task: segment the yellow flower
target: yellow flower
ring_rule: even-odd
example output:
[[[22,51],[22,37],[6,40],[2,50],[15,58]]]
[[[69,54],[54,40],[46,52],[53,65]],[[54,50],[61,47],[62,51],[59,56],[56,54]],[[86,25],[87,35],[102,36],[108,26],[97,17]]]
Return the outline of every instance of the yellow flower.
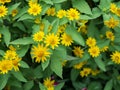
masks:
[[[119,21],[114,19],[115,18],[111,17],[110,20],[106,21],[104,21],[104,23],[107,27],[112,28],[116,27],[117,25],[118,27]]]
[[[55,14],[55,8],[51,7],[53,8],[49,8],[46,13],[48,16],[54,16]]]
[[[51,80],[51,78],[46,78],[43,83],[44,83],[44,84],[47,88],[54,87],[55,80]],[[52,89],[47,89],[50,90]],[[53,90],[54,90],[54,89],[53,88]]]
[[[48,87],[47,90],[54,90],[54,86],[50,87]]]
[[[43,31],[45,27],[45,25],[42,21],[40,24],[40,31]]]
[[[16,48],[15,48],[11,45],[10,44],[9,49],[12,51],[16,51]]]
[[[76,69],[80,69],[88,62],[83,61],[85,62],[81,62],[77,64],[76,64],[73,66],[75,70]]]
[[[120,64],[120,52],[116,51],[114,52],[113,53],[111,56],[112,61],[117,64]]]
[[[90,37],[86,40],[86,44],[90,47],[92,47],[96,45],[96,39],[91,37]]]
[[[76,47],[78,46],[74,47],[73,53],[78,57],[82,58],[84,53],[84,51],[80,48],[82,47]]]
[[[62,25],[58,27],[57,35],[59,36],[63,33],[64,33],[66,26],[67,25]]]
[[[110,31],[107,31],[106,34],[106,38],[111,39],[109,40],[114,41],[115,36],[113,35],[115,34]]]
[[[109,47],[107,46],[105,46],[99,51],[103,52],[107,51]]]
[[[72,37],[69,35],[65,33],[63,35],[62,33],[61,41],[62,39],[61,43],[66,46],[70,46],[73,42]]]
[[[7,12],[8,8],[7,8],[3,5],[1,5],[0,8],[0,18],[5,16],[6,15],[7,15],[8,10]]]
[[[120,17],[120,8],[117,8],[116,13],[115,14]]]
[[[42,31],[40,31],[36,33],[33,35],[33,40],[37,42],[38,42],[42,41],[44,36],[44,32]]]
[[[98,70],[92,70],[91,73],[94,77],[95,76],[99,73],[101,72]]]
[[[3,4],[11,2],[11,0],[0,0],[0,3]]]
[[[80,75],[81,77],[85,77],[86,75],[86,77],[91,73],[91,69],[89,68],[84,68],[82,69],[84,70],[80,71]]]
[[[87,26],[85,25],[83,25],[78,28],[78,32],[83,32],[81,33],[87,34]]]
[[[70,8],[67,12],[67,16],[69,20],[78,20],[80,18],[80,14],[76,9],[72,8]]]
[[[8,73],[8,71],[12,70],[13,67],[12,62],[11,60],[4,60],[0,61],[0,73],[4,74]]]
[[[50,52],[48,51],[49,49],[48,48],[43,46],[43,45],[38,44],[38,46],[33,46],[32,48],[32,52],[31,52],[33,60],[35,57],[35,62],[41,63],[39,62],[45,62],[47,59],[47,57],[50,57]]]
[[[28,4],[31,8],[33,6],[31,5],[37,4],[38,0],[29,0]]]
[[[58,36],[53,33],[48,33],[50,34],[46,35],[45,40],[46,46],[51,46],[53,50],[56,46],[57,48],[60,40]]]
[[[117,8],[116,4],[112,3],[110,5],[110,10],[112,13],[116,13],[117,9]]]
[[[90,47],[88,50],[88,51],[92,57],[96,57],[99,56],[100,52],[100,50],[98,46],[92,46],[94,47]]]
[[[37,18],[33,21],[37,24],[40,24],[40,20],[41,19]]]
[[[11,0],[5,0],[7,4],[8,3],[12,1]]]
[[[29,8],[28,11],[29,14],[35,16],[41,13],[42,9],[42,7],[38,4],[33,4],[32,7]]]
[[[19,10],[16,9],[12,10],[12,17],[17,16],[15,15],[19,12],[17,11]]]
[[[59,10],[57,13],[57,17],[61,19],[62,18],[66,16],[66,11],[64,10]]]
[[[13,67],[15,71],[19,71],[20,62],[21,58],[17,57],[15,58],[17,59],[12,60]]]

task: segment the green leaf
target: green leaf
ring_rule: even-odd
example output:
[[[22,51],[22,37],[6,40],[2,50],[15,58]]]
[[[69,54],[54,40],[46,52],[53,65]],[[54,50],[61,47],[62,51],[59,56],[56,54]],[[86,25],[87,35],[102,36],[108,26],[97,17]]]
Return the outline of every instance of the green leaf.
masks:
[[[9,76],[8,74],[3,74],[5,75],[0,75],[0,90],[4,90],[3,89],[7,83]]]
[[[101,55],[97,57],[96,56],[95,61],[97,65],[102,71],[106,71],[105,64],[102,60],[102,56]]]
[[[0,50],[0,55],[4,56],[4,53],[6,53],[2,50]]]
[[[10,32],[7,27],[3,27],[1,28],[0,29],[0,33],[4,34],[3,35],[3,36],[6,46],[9,46],[10,41],[11,37],[11,36]]]
[[[80,71],[76,69],[72,69],[71,72],[70,77],[72,82],[76,80],[80,72]]]
[[[12,44],[16,44],[25,45],[34,43],[33,39],[31,38],[33,37],[22,37],[24,38],[20,38],[15,40],[9,43]]]
[[[106,46],[109,46],[110,42],[110,40],[101,40],[100,42],[100,39],[97,43],[97,46],[100,48],[102,48]]]
[[[20,71],[14,72],[16,71],[12,71],[13,76],[17,79],[22,82],[27,82],[27,81],[24,77],[22,73]]]
[[[103,10],[104,11],[108,9],[109,9],[111,1],[109,0],[100,0],[100,3],[99,8]]]
[[[46,87],[42,84],[39,82],[39,86],[40,90],[46,90]]]
[[[48,67],[49,63],[50,60],[48,60],[42,63],[42,67],[43,71]]]
[[[36,78],[42,78],[43,77],[43,73],[41,65],[37,66],[34,70],[35,79]]]
[[[83,38],[80,33],[78,33],[76,29],[74,27],[70,26],[69,25],[66,29],[66,33],[71,36],[74,41],[75,41],[79,44],[83,46],[85,45],[85,42]]]
[[[52,26],[52,32],[56,34],[58,30],[59,24],[59,19],[55,19],[52,23],[53,28]]]
[[[23,87],[24,89],[25,90],[31,90],[34,85],[34,82],[33,81],[29,81],[25,83]]]
[[[49,21],[44,19],[43,22],[45,26],[44,27],[44,33],[47,34],[48,30],[50,24]]]
[[[74,8],[76,8],[82,13],[93,15],[92,14],[91,10],[88,4],[85,0],[72,0],[72,4]]]
[[[28,14],[25,14],[19,18],[18,21],[22,21],[28,19],[34,19],[34,17]]]
[[[111,80],[113,79],[109,80],[106,84],[104,88],[104,90],[112,90],[113,84],[113,80]]]
[[[17,27],[22,31],[26,32],[25,26],[21,23],[23,22],[16,22],[12,25],[15,27]]]
[[[63,82],[64,83],[59,83],[56,87],[55,85],[55,90],[61,90],[65,83]]]
[[[52,0],[54,4],[55,3],[61,3],[66,1],[68,0]]]
[[[102,86],[101,86],[100,82],[91,82],[88,87],[88,90],[102,90]]]
[[[50,7],[52,5],[47,4],[43,4],[45,5],[42,5],[42,10],[41,15],[45,15],[47,11]],[[47,0],[43,0],[43,1],[47,3]],[[49,3],[52,4],[54,3]]]
[[[50,0],[40,0],[42,1],[46,3],[46,4],[50,4],[53,5],[53,2]]]
[[[29,68],[29,65],[24,61],[20,61],[20,67],[25,68]]]

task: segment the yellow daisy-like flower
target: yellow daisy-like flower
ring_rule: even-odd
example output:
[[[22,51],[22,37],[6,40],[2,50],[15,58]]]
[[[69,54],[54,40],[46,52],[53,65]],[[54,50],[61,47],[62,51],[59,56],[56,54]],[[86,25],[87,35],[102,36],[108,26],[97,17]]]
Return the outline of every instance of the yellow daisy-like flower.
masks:
[[[112,13],[116,13],[117,9],[117,8],[116,4],[112,3],[110,5],[110,10]]]
[[[90,37],[86,40],[86,44],[90,47],[92,47],[96,45],[96,39],[91,37]]]
[[[37,4],[38,0],[29,0],[28,4],[31,8],[33,6],[31,5]]]
[[[63,33],[64,33],[66,26],[67,25],[62,25],[58,27],[57,35],[59,36]]]
[[[0,3],[3,4],[11,2],[11,0],[0,0]]]
[[[51,46],[53,50],[56,46],[57,48],[60,40],[58,36],[53,33],[48,33],[50,34],[46,35],[45,40],[46,46]]]
[[[77,64],[76,64],[73,66],[75,70],[76,69],[80,69],[88,62],[81,62]]]
[[[107,27],[112,28],[114,28],[119,25],[119,21],[114,19],[115,18],[111,17],[110,20],[106,21],[104,21],[104,23]]]
[[[63,35],[62,33],[61,41],[62,39],[61,43],[66,46],[70,46],[73,42],[72,37],[69,35],[65,33]]]
[[[42,7],[38,4],[33,4],[32,7],[29,8],[28,11],[29,14],[35,16],[41,13],[42,9]]]
[[[115,14],[120,17],[120,8],[117,8],[116,13]]]
[[[15,71],[19,71],[20,62],[21,58],[17,57],[15,58],[17,59],[12,60],[13,67]]]
[[[9,8],[7,8],[3,5],[1,5],[0,8],[0,18],[5,16],[6,14],[7,16],[8,9]]]
[[[112,61],[117,64],[120,64],[120,52],[116,51],[114,52],[113,53],[111,56]]]
[[[33,40],[37,42],[39,42],[43,40],[44,36],[44,32],[42,31],[40,31],[36,33],[33,35]]]
[[[113,35],[115,34],[110,31],[107,31],[106,34],[106,38],[111,39],[109,40],[114,41],[115,36]]]
[[[76,9],[72,8],[70,8],[67,12],[67,16],[69,20],[79,20],[80,16],[80,14]]]
[[[83,68],[82,72],[81,70],[80,73],[81,78],[82,77],[86,77],[91,73],[91,69],[89,68]]]
[[[40,24],[41,20],[40,22],[40,18],[37,18],[33,21],[37,24]]]
[[[16,9],[12,10],[12,14],[11,12],[12,16],[12,17],[16,16],[18,12],[18,11],[19,10]]]
[[[49,8],[46,13],[48,16],[54,16],[56,14],[55,9],[56,8],[51,7],[53,8]]]
[[[11,0],[5,0],[7,4],[8,3],[12,1]]]
[[[47,90],[54,90],[54,86],[50,87],[48,87]]]
[[[98,57],[100,53],[100,50],[98,46],[93,46],[94,47],[90,47],[88,50],[88,51],[92,57]]]
[[[73,48],[75,49],[73,50],[72,50],[74,54],[78,57],[82,58],[84,53],[85,52],[81,49],[82,48],[78,46],[77,48],[77,46]]]
[[[85,25],[83,25],[78,28],[78,32],[83,32],[81,33],[87,34],[87,26]]]
[[[107,51],[109,47],[107,46],[105,46],[99,51],[103,52]]]
[[[62,18],[66,16],[66,11],[64,10],[59,10],[57,13],[57,17],[61,19]]]
[[[98,70],[92,70],[91,73],[94,77],[95,76],[99,73],[101,72]]]
[[[51,80],[51,78],[46,78],[43,83],[47,88],[53,87],[55,82],[55,80]],[[53,90],[54,90],[54,89],[53,88]]]
[[[12,62],[11,60],[4,60],[0,61],[0,73],[4,74],[8,73],[8,71],[12,70],[13,67]]]
[[[48,51],[49,49],[48,48],[43,46],[43,45],[38,44],[38,46],[33,46],[32,48],[32,52],[31,52],[33,60],[35,57],[35,62],[41,63],[39,62],[45,62],[47,59],[47,57],[50,57],[50,52]]]

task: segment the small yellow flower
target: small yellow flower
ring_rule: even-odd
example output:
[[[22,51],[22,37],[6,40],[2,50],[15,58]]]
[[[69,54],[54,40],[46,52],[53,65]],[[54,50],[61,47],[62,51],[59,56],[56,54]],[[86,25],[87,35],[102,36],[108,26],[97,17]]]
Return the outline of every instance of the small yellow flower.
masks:
[[[18,11],[19,10],[16,9],[12,10],[12,14],[11,12],[12,16],[12,17],[16,16],[18,12]]]
[[[53,87],[54,88],[54,86],[55,80],[51,80],[51,78],[46,78],[43,83],[47,88],[52,88]],[[51,90],[51,89],[47,89],[50,90]],[[53,90],[55,89],[52,89]]]
[[[44,32],[42,31],[40,31],[36,33],[33,35],[33,40],[37,42],[39,42],[43,40],[44,36]]]
[[[94,47],[90,47],[88,50],[88,51],[92,57],[98,57],[100,53],[100,50],[98,46],[93,46]]]
[[[55,8],[51,7],[53,8],[49,8],[46,13],[47,13],[48,16],[54,16],[56,12],[55,13]]]
[[[92,47],[96,45],[96,39],[91,37],[90,37],[86,40],[86,44],[90,47]]]
[[[111,56],[112,61],[117,64],[120,64],[120,52],[116,51],[114,52],[113,53]]]
[[[38,0],[29,0],[28,4],[31,8],[33,6],[31,5],[37,4]]]
[[[65,33],[63,35],[62,33],[61,41],[62,39],[61,43],[66,46],[70,46],[73,42],[72,37],[69,35]]]
[[[115,36],[113,35],[115,34],[110,31],[107,31],[106,34],[106,38],[111,39],[109,40],[114,41]]]
[[[60,40],[58,36],[53,33],[48,33],[50,34],[46,35],[45,40],[46,46],[51,46],[53,50],[56,46],[57,48]]]
[[[109,47],[107,46],[105,46],[99,51],[103,52],[107,51]]]
[[[69,20],[79,20],[80,16],[80,14],[76,9],[72,8],[70,8],[67,12],[67,16]]]
[[[91,69],[89,68],[84,68],[82,69],[84,70],[80,71],[80,75],[81,77],[85,77],[86,75],[86,77],[91,73]]]
[[[28,11],[29,14],[35,16],[41,13],[42,9],[42,7],[38,4],[33,4],[32,7],[29,8]]]
[[[32,48],[32,52],[31,52],[33,60],[35,57],[35,62],[41,63],[39,62],[45,62],[47,59],[47,57],[50,57],[50,52],[48,51],[49,49],[48,48],[43,46],[43,45],[38,44],[38,46],[33,46]]]
[[[86,25],[82,25],[78,28],[78,32],[83,32],[81,33],[87,34],[87,26]]]
[[[61,19],[62,18],[66,16],[66,11],[64,10],[59,10],[57,13],[57,17]]]
[[[45,25],[42,21],[40,24],[40,31],[44,31]]]
[[[80,69],[88,62],[83,61],[85,62],[81,62],[77,64],[76,64],[73,66],[75,70],[76,69]]]
[[[111,17],[110,20],[106,21],[104,21],[104,23],[107,27],[112,28],[114,28],[119,25],[119,21],[114,19],[115,18]]]
[[[99,73],[101,72],[98,70],[91,70],[91,74],[94,76],[95,76]]]
[[[7,16],[8,9],[9,8],[7,8],[3,5],[1,5],[0,8],[0,18],[5,16],[6,14]]]
[[[13,66],[13,65],[11,60],[4,60],[0,61],[0,73],[4,74],[8,73],[8,71],[12,70]]]
[[[116,13],[117,9],[117,8],[116,4],[112,3],[110,5],[110,10],[112,13]]]
[[[37,18],[33,21],[37,24],[40,24],[40,18]]]
[[[0,4],[3,4],[11,2],[11,0],[0,0]]]
[[[15,58],[17,59],[12,60],[13,67],[15,71],[19,71],[20,62],[21,58],[17,57]]]
[[[73,53],[78,57],[82,58],[84,53],[84,51],[80,48],[82,47],[76,47],[78,46],[74,47]]]

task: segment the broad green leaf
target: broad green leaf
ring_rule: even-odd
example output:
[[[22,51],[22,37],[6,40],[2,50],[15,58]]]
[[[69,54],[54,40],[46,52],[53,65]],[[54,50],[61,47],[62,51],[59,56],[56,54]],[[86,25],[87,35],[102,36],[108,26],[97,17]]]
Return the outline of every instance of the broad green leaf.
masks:
[[[66,1],[68,0],[52,0],[54,4],[55,3],[61,3]]]
[[[6,53],[2,50],[0,50],[0,55],[4,56],[4,53]]]
[[[17,79],[22,82],[27,82],[27,81],[23,75],[20,71],[14,72],[16,71],[12,71],[13,76]]]
[[[42,67],[43,71],[48,67],[49,63],[50,60],[48,60],[42,63]]]
[[[61,90],[65,83],[63,82],[64,83],[59,83],[56,87],[55,85],[55,90]]]
[[[47,34],[48,30],[50,24],[49,21],[44,19],[43,22],[45,26],[44,27],[44,33]]]
[[[18,21],[22,21],[28,19],[34,19],[34,17],[28,14],[25,14],[19,18]]]
[[[103,10],[104,11],[108,10],[110,6],[111,1],[109,0],[100,0],[100,3],[99,8]]]
[[[31,90],[34,85],[34,82],[33,81],[29,81],[25,83],[23,87],[24,89],[25,90]]]
[[[64,24],[68,23],[68,19],[65,17],[61,19],[60,18],[60,23],[59,21],[60,25],[64,25]]]
[[[4,74],[0,75],[0,90],[4,90],[3,89],[7,83],[9,76],[10,75],[6,74],[2,75]]]
[[[55,19],[52,23],[52,32],[56,34],[58,30],[59,24],[59,19]]]
[[[23,22],[15,22],[13,25],[13,26],[18,28],[22,31],[26,32],[25,26],[21,23]]]
[[[70,74],[70,78],[72,82],[76,80],[79,75],[80,71],[76,69],[72,69]]]
[[[0,28],[0,33],[4,34],[3,35],[4,41],[7,47],[8,46],[9,46],[10,41],[11,37],[11,35],[9,29],[7,27],[4,27]]]
[[[20,67],[25,68],[29,68],[29,66],[26,62],[21,60],[20,63]]]
[[[102,61],[102,56],[101,55],[97,57],[96,56],[95,61],[97,65],[102,71],[106,71],[105,63]]]
[[[80,33],[78,33],[76,29],[74,27],[70,26],[69,25],[66,29],[66,33],[71,36],[74,41],[83,46],[85,45],[85,42],[83,38]]]
[[[38,32],[39,30],[40,32],[40,25],[33,25],[32,28],[33,29],[32,32],[34,34]]]
[[[88,86],[88,90],[102,90],[102,86],[100,82],[91,82]]]
[[[15,40],[9,43],[12,44],[16,44],[25,45],[34,43],[33,39],[30,37],[22,37],[24,38],[20,38]]]
[[[91,10],[88,4],[85,0],[72,0],[72,4],[74,8],[76,8],[82,13],[93,15],[92,14]]]
[[[113,79],[109,80],[106,84],[104,88],[104,90],[112,90],[113,84],[113,80],[111,80]]]
[[[100,49],[106,46],[109,46],[110,42],[110,40],[100,40],[102,41],[99,40],[97,44],[97,45]]]
[[[37,66],[34,70],[35,79],[36,78],[42,78],[43,76],[43,71],[41,65]]]
[[[21,57],[25,56],[25,55],[27,52],[29,48],[29,45],[24,45],[22,46],[21,46],[19,50],[17,50],[18,55]]]
[[[46,3],[46,4],[50,4],[53,5],[53,4],[52,0],[40,0],[42,1]]]
[[[44,85],[39,82],[39,86],[40,90],[47,90],[47,89]]]

